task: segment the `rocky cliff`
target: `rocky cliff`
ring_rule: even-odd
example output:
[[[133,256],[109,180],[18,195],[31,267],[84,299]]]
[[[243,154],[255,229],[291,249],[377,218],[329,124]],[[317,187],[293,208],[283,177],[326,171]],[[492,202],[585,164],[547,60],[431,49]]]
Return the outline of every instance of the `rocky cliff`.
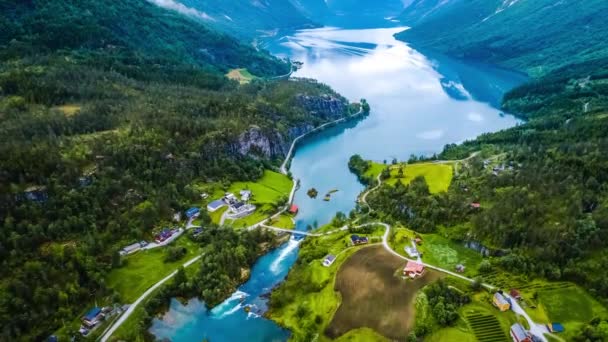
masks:
[[[253,125],[239,135],[238,140],[234,149],[238,154],[256,157],[274,158],[286,156],[292,142],[295,138],[312,130],[316,126],[311,122],[307,122],[295,126],[289,127],[286,132],[280,132],[276,130],[269,130]],[[338,119],[346,115],[348,110],[348,103],[345,99],[330,95],[313,96],[305,95],[298,95],[296,98],[296,106],[300,107],[306,111],[314,118],[322,119],[320,124]],[[320,120],[316,120],[317,125]]]

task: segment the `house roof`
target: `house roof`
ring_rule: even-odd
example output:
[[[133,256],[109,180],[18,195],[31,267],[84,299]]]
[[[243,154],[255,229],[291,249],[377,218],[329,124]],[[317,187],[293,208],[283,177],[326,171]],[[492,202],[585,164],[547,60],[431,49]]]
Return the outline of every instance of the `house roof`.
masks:
[[[476,208],[480,208],[480,203],[476,202],[472,202],[474,203],[471,203],[471,207]]]
[[[211,202],[207,205],[209,208],[216,209],[226,204],[225,203],[223,200],[216,200]]]
[[[194,207],[190,208],[186,211],[186,216],[191,216],[201,211],[199,210],[201,209]]]
[[[530,336],[528,334],[521,324],[517,323],[516,323],[511,326],[511,332],[517,341],[521,341],[524,340]]]
[[[351,241],[368,241],[368,238],[367,237],[363,237],[356,235],[351,235]]]
[[[336,258],[336,256],[331,254],[328,255],[323,259],[330,262],[333,262]]]
[[[404,269],[405,272],[412,272],[419,273],[423,271],[424,269],[424,265],[414,261],[408,261]]]
[[[510,304],[507,300],[501,293],[497,292],[496,292],[494,296],[494,298],[498,303],[503,304]]]
[[[297,205],[293,204],[292,204],[289,210],[292,213],[296,213],[299,209]]]
[[[564,326],[560,323],[552,323],[552,331],[555,332],[563,332],[564,330]]]
[[[124,247],[123,250],[128,251],[129,251],[141,248],[141,244],[138,242],[137,242],[130,245]]]
[[[102,310],[98,307],[95,307],[88,311],[87,314],[83,317],[87,320],[92,320],[96,318],[99,314],[101,311]]]
[[[512,297],[520,297],[520,295],[519,291],[515,289],[511,289],[509,293]]]
[[[236,209],[242,208],[241,207],[245,204],[242,202],[238,202],[234,204],[233,203],[233,207]]]

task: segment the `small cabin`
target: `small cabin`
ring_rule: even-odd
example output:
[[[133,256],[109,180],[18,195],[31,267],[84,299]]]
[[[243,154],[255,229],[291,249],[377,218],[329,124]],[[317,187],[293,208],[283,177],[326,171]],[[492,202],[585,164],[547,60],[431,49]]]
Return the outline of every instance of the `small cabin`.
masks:
[[[509,293],[511,297],[517,300],[520,300],[522,298],[520,292],[516,289],[511,289]]]
[[[510,309],[511,305],[508,299],[500,292],[496,292],[493,297],[493,304],[501,311],[507,311]]]
[[[193,207],[189,209],[185,212],[187,218],[190,219],[199,215],[200,211],[200,209],[195,207]]]
[[[352,245],[358,245],[367,244],[369,241],[367,237],[363,237],[356,235],[351,235],[351,241]]]
[[[299,209],[297,205],[293,204],[292,204],[289,209],[289,213],[293,215],[296,215],[298,213]]]
[[[510,330],[510,334],[514,342],[533,342],[533,339],[531,334],[527,331],[525,329],[520,323],[516,323],[512,325]]]
[[[328,267],[332,265],[336,259],[336,256],[331,254],[329,254],[324,258],[323,263],[322,261],[323,266]]]

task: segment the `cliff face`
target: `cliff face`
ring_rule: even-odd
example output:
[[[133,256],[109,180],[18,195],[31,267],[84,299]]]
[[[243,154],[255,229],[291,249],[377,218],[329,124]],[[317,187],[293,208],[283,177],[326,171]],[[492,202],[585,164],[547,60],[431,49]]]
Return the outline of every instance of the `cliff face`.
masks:
[[[292,142],[295,138],[312,130],[315,126],[310,122],[306,122],[289,128],[286,133],[282,133],[276,130],[268,130],[255,126],[251,126],[245,131],[240,134],[234,148],[235,151],[242,155],[257,157],[273,158],[286,156]],[[323,123],[335,120],[340,118],[347,114],[347,101],[341,98],[329,95],[316,96],[298,95],[296,98],[296,105],[302,108],[306,111],[313,117],[322,119]]]
[[[298,95],[296,98],[297,103],[312,115],[326,119],[336,119],[347,113],[347,103],[343,100],[334,96],[329,95],[317,96]]]

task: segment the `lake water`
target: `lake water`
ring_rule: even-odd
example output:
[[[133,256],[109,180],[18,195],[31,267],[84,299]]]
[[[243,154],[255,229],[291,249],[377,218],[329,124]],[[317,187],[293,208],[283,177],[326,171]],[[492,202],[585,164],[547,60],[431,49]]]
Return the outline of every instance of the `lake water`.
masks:
[[[503,93],[525,80],[522,75],[480,64],[458,62],[445,57],[416,51],[403,42],[396,41],[392,35],[404,28],[350,29],[323,28],[311,30],[304,30],[269,43],[266,47],[275,54],[304,62],[304,66],[294,76],[314,78],[329,85],[353,102],[365,97],[373,110],[366,118],[331,128],[305,140],[297,149],[291,165],[291,173],[301,181],[301,190],[295,195],[295,203],[301,208],[297,218],[297,230],[326,223],[339,211],[347,213],[354,208],[356,197],[364,188],[346,166],[350,156],[357,153],[368,159],[379,161],[396,159],[405,160],[411,155],[430,155],[441,151],[445,144],[462,142],[485,132],[495,131],[516,125],[518,120],[509,115],[503,115],[497,108]],[[264,312],[267,303],[261,296],[284,279],[297,257],[298,241],[292,241],[259,259],[252,270],[251,278],[230,298],[216,308],[208,311],[199,300],[191,300],[186,306],[174,300],[163,320],[155,319],[150,330],[158,339],[167,338],[174,342],[210,340],[214,342],[233,341],[283,341],[289,337],[289,332],[254,313],[245,313],[243,305],[252,304],[255,312]],[[310,199],[305,191],[314,186],[321,194],[315,199]],[[329,202],[323,201],[323,194],[332,189],[338,189]]]

